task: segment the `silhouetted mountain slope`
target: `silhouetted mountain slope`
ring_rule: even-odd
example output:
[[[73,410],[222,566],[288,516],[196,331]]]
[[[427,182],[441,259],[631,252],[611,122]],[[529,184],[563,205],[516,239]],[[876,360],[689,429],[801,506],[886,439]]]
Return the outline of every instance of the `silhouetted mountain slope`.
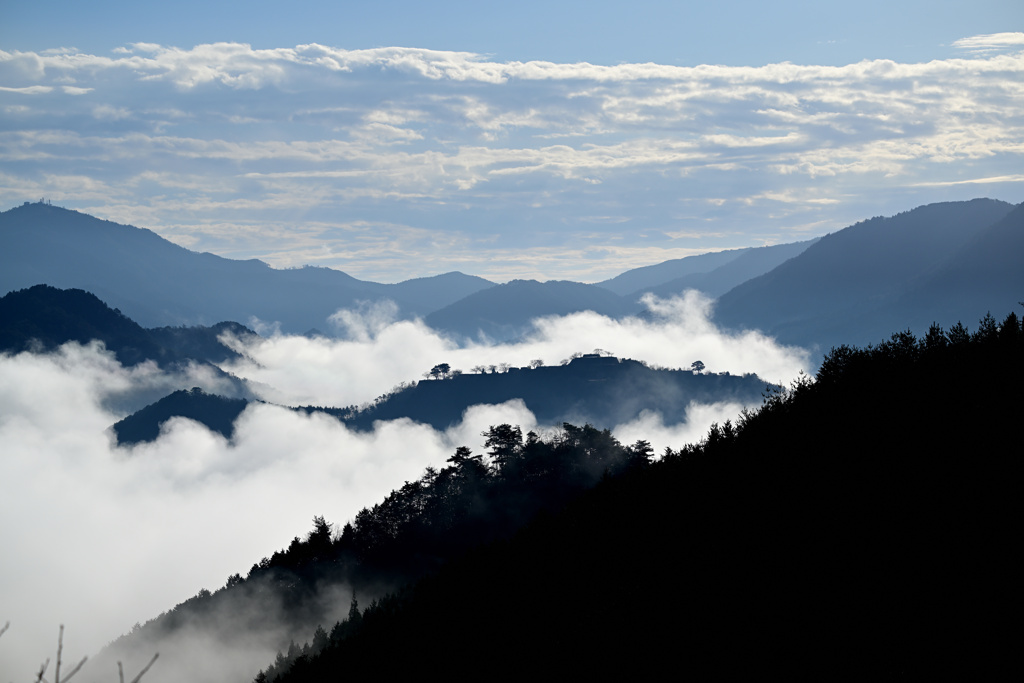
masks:
[[[677,295],[688,289],[696,289],[715,299],[733,288],[753,278],[768,272],[804,251],[817,240],[811,240],[802,242],[764,247],[745,249],[737,257],[710,271],[687,275],[662,284],[637,290],[625,298],[635,300],[647,291],[663,298]]]
[[[1007,215],[1014,207],[1002,201],[978,199],[967,202],[932,204],[888,218],[874,218],[826,236],[801,253],[766,274],[739,285],[719,298],[714,315],[716,323],[732,328],[759,329],[777,337],[780,342],[825,350],[838,343],[869,343],[883,337],[892,326],[892,317],[878,315],[918,283],[919,279],[941,267],[983,231]],[[915,317],[899,322],[920,330],[932,321]]]
[[[486,280],[452,273],[435,282],[429,277],[407,284],[389,285],[360,281],[335,269],[309,267],[279,271],[258,260],[236,261],[205,253],[196,253],[173,244],[150,231],[105,221],[74,211],[39,203],[28,204],[0,213],[0,293],[42,283],[91,291],[145,326],[211,324],[223,320],[280,322],[284,332],[302,333],[312,328],[328,329],[327,318],[340,308],[350,307],[360,300],[394,299],[404,315],[422,315],[490,285]]]
[[[155,440],[159,435],[160,427],[172,417],[185,417],[202,423],[209,429],[229,439],[233,438],[235,421],[248,404],[248,400],[229,398],[208,394],[197,388],[189,390],[179,390],[132,414],[113,425],[118,445],[128,445]]]
[[[739,257],[747,249],[738,249],[718,252],[711,252],[667,261],[649,266],[644,266],[627,271],[613,278],[595,284],[623,296],[643,291],[692,274],[709,272]]]
[[[464,374],[448,379],[423,381],[395,393],[368,409],[346,417],[346,423],[361,430],[371,428],[373,421],[408,417],[442,430],[460,421],[467,407],[480,404],[498,404],[521,398],[541,424],[589,423],[601,428],[610,428],[634,420],[645,410],[661,413],[667,424],[681,422],[690,403],[736,402],[746,405],[759,403],[767,383],[755,375],[737,376],[713,373],[696,375],[690,370],[654,370],[637,361],[610,357],[585,356],[572,360],[567,366],[544,366],[536,368],[512,368],[504,373]]]
[[[256,333],[236,323],[224,322],[212,327],[189,327],[145,329],[116,309],[112,309],[91,293],[76,289],[59,289],[46,285],[37,285],[30,288],[11,292],[0,298],[0,350],[15,353],[27,350],[51,350],[69,341],[85,344],[98,339],[125,365],[134,365],[149,360],[165,365],[191,360],[217,363],[237,357],[237,353],[218,341],[217,337],[226,331],[243,338]]]
[[[615,318],[636,312],[640,309],[634,304],[601,287],[566,281],[550,281],[542,283],[534,280],[514,280],[508,283],[480,291],[428,315],[424,321],[432,328],[458,337],[476,339],[482,333],[491,340],[508,340],[515,339],[531,329],[530,321],[539,317],[589,311]]]
[[[219,364],[239,359],[241,355],[222,343],[219,338],[226,334],[242,340],[257,336],[254,331],[236,322],[220,322],[213,326],[169,327],[151,328],[147,330],[152,339],[163,347],[167,348],[184,357]]]
[[[1020,458],[1004,430],[984,425],[1015,425],[1024,403],[1019,387],[1024,379],[1024,331],[1013,313],[999,326],[991,319],[976,332],[931,330],[925,340],[903,333],[868,351],[841,347],[827,358],[814,382],[802,383],[733,423],[713,427],[703,443],[666,454],[664,460],[608,478],[560,512],[539,517],[509,542],[493,543],[454,561],[408,590],[355,612],[306,648],[283,655],[257,681],[297,682],[331,680],[337,676],[397,678],[423,673],[423,663],[441,658],[446,676],[459,679],[499,670],[502,677],[663,676],[727,679],[773,676],[814,680],[856,680],[997,677],[1016,661],[1017,642],[1006,625],[1019,574],[1012,538],[1020,537]]]
[[[179,354],[158,344],[147,331],[118,311],[111,309],[93,294],[77,289],[60,290],[46,285],[37,285],[28,289],[11,292],[0,298],[0,350],[15,353],[28,350],[51,350],[69,341],[86,344],[93,340],[101,340],[123,365],[134,365],[149,359],[162,363],[174,362],[182,358]]]
[[[645,465],[652,453],[644,442],[624,447],[607,431],[568,425],[558,434],[544,440],[509,425],[499,425],[487,431],[488,456],[473,455],[468,448],[458,447],[445,468],[429,468],[419,480],[407,483],[378,504],[360,511],[337,535],[322,517],[315,518],[313,529],[303,538],[295,537],[289,547],[253,565],[247,576],[232,575],[224,588],[213,593],[204,591],[116,641],[91,662],[132,661],[143,652],[160,651],[162,667],[154,681],[237,680],[239,671],[254,675],[265,662],[246,661],[246,655],[261,648],[286,648],[289,639],[312,631],[317,623],[331,623],[355,591],[364,599],[376,597],[434,569],[476,545],[507,537],[538,512],[556,510],[602,478]],[[197,671],[188,643],[201,643],[202,651],[224,656],[226,661],[207,662],[208,670]],[[224,672],[219,676],[209,674],[209,670]]]
[[[667,424],[681,423],[690,403],[736,402],[745,405],[757,404],[768,385],[755,375],[695,374],[690,370],[655,370],[633,360],[586,356],[574,359],[566,366],[544,366],[532,369],[512,368],[503,373],[463,374],[448,379],[423,381],[386,395],[366,409],[303,407],[306,412],[325,412],[339,418],[350,428],[369,431],[375,421],[408,418],[443,430],[460,421],[469,407],[481,404],[498,404],[520,398],[541,424],[586,423],[608,429],[636,419],[644,411],[659,412]],[[156,439],[161,425],[172,416],[185,416],[230,438],[232,432],[222,419],[231,410],[237,418],[245,403],[193,391],[179,391],[127,417],[113,427],[121,445]]]

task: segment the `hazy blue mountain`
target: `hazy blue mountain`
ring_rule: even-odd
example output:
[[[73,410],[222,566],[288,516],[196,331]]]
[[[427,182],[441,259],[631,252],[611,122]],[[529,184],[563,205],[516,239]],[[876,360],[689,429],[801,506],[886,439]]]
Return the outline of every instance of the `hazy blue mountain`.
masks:
[[[943,311],[950,311],[941,296],[927,296],[922,283],[961,253],[969,253],[968,246],[1014,209],[1012,204],[989,199],[977,199],[972,201],[931,204],[887,218],[872,218],[826,236],[795,257],[767,273],[735,287],[719,298],[715,311],[715,322],[731,328],[761,329],[785,343],[817,348],[821,353],[840,343],[859,344],[878,342],[888,334],[898,302],[914,288],[923,293],[916,311],[904,306],[899,323],[920,332],[937,316],[939,321],[949,318]],[[1024,252],[1018,251],[1002,254],[1009,264],[1024,268]],[[974,268],[984,268],[982,252],[989,253],[995,246],[976,246],[979,257],[970,262]],[[960,280],[963,286],[973,291],[976,285]]]
[[[361,281],[337,270],[313,267],[277,271],[259,260],[238,261],[188,250],[165,240],[149,230],[104,221],[82,213],[40,203],[26,204],[0,214],[0,293],[44,283],[63,288],[78,288],[91,291],[144,326],[209,325],[226,319],[247,323],[254,317],[266,322],[280,322],[282,331],[302,333],[312,328],[331,330],[327,318],[337,310],[365,300],[393,299],[404,316],[423,315],[491,285],[487,280],[457,273],[392,285]]]
[[[629,294],[626,298],[632,300],[639,299],[644,293],[649,292],[663,298],[675,295],[689,289],[696,289],[713,298],[718,297],[740,284],[768,272],[804,251],[818,239],[807,241],[740,250],[739,255],[711,271],[692,273],[655,286],[645,287]]]
[[[456,271],[435,276],[411,279],[392,285],[385,285],[390,297],[401,303],[404,309],[422,316],[449,305],[477,292],[494,287],[495,283],[477,276],[468,275]]]
[[[239,359],[242,355],[220,342],[219,338],[226,333],[240,339],[258,336],[254,331],[236,322],[222,322],[211,326],[171,327],[152,328],[147,330],[151,338],[164,348],[172,349],[183,357],[219,364]]]
[[[491,340],[509,340],[517,338],[530,329],[530,321],[536,317],[567,314],[589,310],[615,318],[639,311],[637,306],[608,290],[598,286],[566,281],[550,281],[542,283],[534,280],[514,280],[508,283],[480,291],[426,316],[425,321],[431,328],[462,338],[476,339],[481,333]]]
[[[983,230],[936,270],[919,279],[901,300],[894,305],[890,317],[915,314],[917,320],[935,320],[947,327],[957,321],[972,325],[980,311],[1000,312],[1017,308],[1019,302],[1024,301],[1024,203],[1008,213],[1003,219]]]
[[[596,286],[602,287],[621,295],[630,295],[696,273],[707,273],[737,258],[748,249],[738,249],[701,254],[667,261],[657,264],[632,269],[608,280],[596,283]]]

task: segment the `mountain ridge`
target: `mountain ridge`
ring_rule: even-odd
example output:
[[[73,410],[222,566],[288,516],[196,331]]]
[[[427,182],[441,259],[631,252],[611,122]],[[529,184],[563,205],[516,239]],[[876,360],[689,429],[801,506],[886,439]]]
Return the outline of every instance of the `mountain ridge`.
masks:
[[[780,342],[825,350],[834,345],[844,343],[865,344],[880,341],[895,318],[922,333],[935,319],[904,310],[902,318],[892,303],[922,277],[934,271],[970,242],[972,238],[1013,212],[1014,205],[991,199],[977,199],[966,202],[948,202],[923,206],[889,217],[875,217],[828,235],[778,267],[731,289],[717,300],[713,318],[717,324],[734,329],[758,329],[777,338]],[[946,311],[939,301],[930,301],[930,314]],[[938,321],[948,326],[957,322],[944,313]],[[1015,260],[1021,263],[1024,257],[1018,253]]]
[[[388,285],[362,281],[336,270],[318,267],[277,270],[258,260],[235,261],[173,245],[151,231],[118,224],[46,204],[28,204],[0,213],[0,292],[42,283],[91,291],[148,327],[214,323],[226,319],[289,333],[346,333],[330,319],[336,311],[389,300],[398,304],[398,318],[420,318],[437,331],[459,342],[518,340],[531,331],[536,318],[590,311],[616,319],[649,315],[636,300],[643,291],[666,297],[693,286],[716,298],[713,322],[730,330],[758,329],[785,344],[811,349],[819,357],[835,343],[874,343],[894,325],[905,322],[920,333],[934,320],[949,325],[978,309],[1001,309],[1024,296],[1022,238],[1024,215],[1005,201],[981,199],[925,205],[888,217],[874,217],[811,241],[704,254],[633,269],[595,285],[565,281],[516,280],[498,285],[478,277],[455,272]],[[1011,220],[1000,230],[988,230],[1004,219]],[[619,295],[639,282],[642,286]]]
[[[170,242],[149,230],[107,221],[83,213],[46,204],[25,203],[0,214],[0,293],[42,284],[91,291],[145,326],[208,325],[221,321],[280,323],[282,331],[300,334],[312,328],[322,328],[337,309],[356,306],[360,301],[390,299],[396,302],[403,317],[417,316],[494,284],[479,277],[453,273],[388,285],[359,280],[341,271],[316,266],[278,270],[259,260],[231,260],[205,252],[194,252]]]

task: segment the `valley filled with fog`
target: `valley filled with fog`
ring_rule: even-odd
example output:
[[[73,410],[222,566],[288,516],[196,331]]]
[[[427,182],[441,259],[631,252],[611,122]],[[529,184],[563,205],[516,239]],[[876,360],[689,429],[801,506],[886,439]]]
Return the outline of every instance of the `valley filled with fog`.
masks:
[[[544,433],[560,425],[538,425],[522,402],[470,407],[461,422],[442,432],[406,419],[376,424],[372,433],[350,432],[337,420],[321,414],[303,415],[281,407],[308,404],[335,406],[366,403],[400,383],[418,379],[439,361],[461,369],[505,363],[521,367],[538,358],[554,365],[578,352],[599,348],[658,366],[686,368],[701,359],[711,372],[755,373],[772,382],[787,383],[810,369],[807,351],[781,346],[758,333],[726,334],[708,321],[710,302],[695,292],[672,300],[649,299],[650,319],[629,318],[617,321],[589,312],[537,320],[533,334],[519,343],[455,345],[417,321],[393,321],[387,305],[340,311],[333,318],[347,338],[283,336],[230,341],[245,357],[222,368],[246,380],[249,391],[271,404],[251,404],[241,416],[231,442],[182,417],[170,420],[155,443],[116,448],[109,427],[152,395],[194,385],[213,393],[230,389],[223,378],[198,365],[170,373],[149,362],[124,368],[100,345],[66,344],[53,353],[0,355],[0,437],[6,456],[0,460],[2,518],[18,522],[5,528],[6,553],[32,562],[4,563],[0,582],[9,588],[6,617],[19,627],[4,635],[4,646],[16,650],[23,665],[38,666],[50,653],[57,623],[66,624],[68,651],[94,652],[108,641],[203,589],[217,589],[228,577],[283,546],[317,514],[341,525],[429,466],[441,466],[459,445],[482,453],[483,433],[490,425],[508,423]],[[699,440],[711,423],[735,418],[742,405],[692,405],[685,416],[649,413],[612,431],[624,444],[646,438],[658,450]]]

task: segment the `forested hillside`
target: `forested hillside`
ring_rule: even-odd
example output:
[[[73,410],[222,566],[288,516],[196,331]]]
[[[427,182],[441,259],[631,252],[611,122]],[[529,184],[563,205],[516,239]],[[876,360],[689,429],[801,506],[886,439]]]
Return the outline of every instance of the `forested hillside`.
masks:
[[[164,365],[192,360],[215,363],[237,358],[238,353],[223,344],[217,338],[226,332],[242,338],[256,334],[238,323],[222,322],[212,326],[144,328],[118,310],[111,308],[93,294],[79,289],[60,289],[46,285],[36,285],[29,288],[10,292],[0,298],[0,352],[50,351],[69,341],[85,344],[99,340],[123,365],[130,366],[149,360]]]
[[[163,424],[173,417],[184,417],[203,424],[210,430],[230,439],[234,437],[234,422],[249,403],[247,399],[225,397],[209,394],[196,387],[188,390],[178,390],[118,421],[112,427],[119,445],[127,445],[152,441],[158,438]]]
[[[561,365],[495,369],[469,373],[450,372],[436,378],[402,385],[363,406],[334,407],[304,406],[296,409],[307,413],[322,412],[340,419],[350,430],[371,431],[376,422],[407,418],[442,431],[460,422],[469,408],[478,405],[495,405],[519,399],[542,425],[555,425],[568,422],[611,429],[639,418],[645,411],[659,413],[668,425],[684,421],[691,404],[732,403],[742,405],[756,405],[767,388],[773,387],[755,374],[703,373],[688,369],[653,368],[639,361],[583,353]],[[174,416],[187,417],[228,438],[234,435],[233,423],[247,405],[245,400],[216,396],[195,388],[174,392],[120,420],[113,427],[119,446],[157,439],[162,424]]]
[[[330,624],[345,612],[352,595],[375,599],[433,571],[473,548],[507,538],[529,520],[558,510],[602,478],[644,467],[654,453],[645,441],[623,446],[606,430],[568,425],[544,439],[531,431],[524,435],[519,427],[505,424],[491,427],[486,434],[487,453],[476,454],[461,446],[441,469],[429,467],[420,479],[406,483],[373,508],[364,508],[336,534],[324,517],[314,519],[313,529],[303,537],[295,537],[289,547],[255,562],[246,576],[235,575],[217,592],[204,591],[118,640],[98,657],[97,670],[118,659],[133,663],[159,650],[166,670],[155,677],[185,675],[196,662],[188,661],[195,649],[219,653],[227,659],[252,646],[286,647],[289,639],[311,632],[317,624]],[[224,667],[224,662],[207,662],[208,667]]]
[[[741,376],[724,373],[695,373],[692,368],[681,369],[653,368],[635,360],[587,354],[561,365],[526,368],[508,368],[503,372],[466,373],[444,379],[422,381],[387,395],[371,406],[355,412],[331,411],[339,415],[353,428],[370,429],[374,421],[408,417],[442,430],[459,421],[468,407],[480,404],[499,404],[516,398],[521,399],[541,424],[586,423],[609,428],[634,420],[644,411],[657,411],[669,421],[682,419],[690,403],[732,402],[746,405],[758,403],[767,383],[753,373]]]
[[[1016,314],[999,322],[987,315],[973,334],[958,324],[946,332],[935,325],[921,340],[905,331],[874,347],[832,349],[817,375],[767,399],[761,409],[712,428],[704,442],[670,452],[653,464],[635,447],[626,467],[562,510],[538,518],[512,539],[480,547],[413,586],[377,601],[280,656],[256,681],[321,681],[371,675],[387,677],[421,674],[429,661],[456,678],[487,674],[542,676],[670,672],[675,676],[722,677],[770,673],[802,678],[854,680],[912,678],[935,672],[981,676],[1003,670],[1015,648],[1007,623],[1017,566],[1012,539],[1019,537],[1020,450],[1013,429],[1024,406],[1024,331]],[[388,501],[416,501],[419,486],[405,487]],[[462,459],[437,476],[452,476],[473,461]],[[348,528],[341,539],[359,537]]]

